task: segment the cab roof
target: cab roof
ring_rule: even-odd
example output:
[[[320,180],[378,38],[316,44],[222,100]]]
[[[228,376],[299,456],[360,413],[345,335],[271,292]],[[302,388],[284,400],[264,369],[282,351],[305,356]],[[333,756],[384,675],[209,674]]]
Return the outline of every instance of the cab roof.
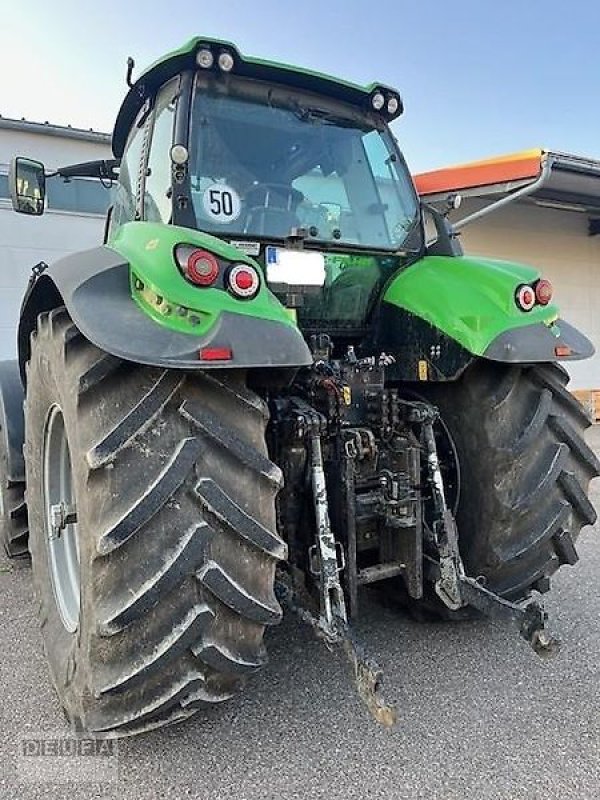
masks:
[[[112,137],[112,147],[116,159],[122,156],[129,131],[140,109],[148,97],[152,96],[164,83],[181,71],[198,68],[196,64],[196,53],[205,45],[217,55],[222,48],[229,51],[234,58],[233,74],[240,76],[305,90],[364,107],[368,104],[371,96],[377,89],[392,93],[399,99],[399,108],[395,114],[387,115],[390,120],[402,114],[403,106],[397,90],[380,83],[373,83],[363,86],[315,71],[277,62],[242,55],[234,44],[225,40],[203,37],[194,37],[179,48],[167,54],[155,62],[143,72],[131,87],[123,102],[117,117]]]

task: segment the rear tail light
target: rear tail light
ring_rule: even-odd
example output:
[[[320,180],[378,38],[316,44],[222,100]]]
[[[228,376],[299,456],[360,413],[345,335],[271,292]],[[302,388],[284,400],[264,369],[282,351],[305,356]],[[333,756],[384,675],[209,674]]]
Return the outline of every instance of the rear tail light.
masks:
[[[260,280],[256,269],[251,266],[244,264],[233,265],[229,272],[228,279],[229,290],[237,297],[248,299],[254,297],[258,291],[260,284]]]
[[[185,278],[192,283],[198,286],[212,286],[216,281],[219,276],[219,266],[216,257],[210,252],[198,249],[193,249],[189,247],[179,247],[176,251],[176,256],[177,262]]]
[[[536,305],[536,294],[532,286],[528,285],[521,285],[516,289],[515,300],[517,305],[521,310],[526,312],[531,310]]]
[[[545,306],[551,301],[553,293],[553,288],[551,283],[548,280],[542,279],[537,282],[535,289],[535,293],[537,301],[540,305]]]

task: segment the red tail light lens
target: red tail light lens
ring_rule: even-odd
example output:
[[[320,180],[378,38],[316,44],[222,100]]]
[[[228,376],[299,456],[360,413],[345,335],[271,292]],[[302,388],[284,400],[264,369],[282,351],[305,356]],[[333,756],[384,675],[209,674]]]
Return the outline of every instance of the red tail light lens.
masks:
[[[217,280],[219,276],[219,265],[215,256],[211,253],[207,251],[194,248],[188,245],[181,245],[176,248],[175,253],[176,260],[180,269],[187,280],[195,285],[205,287],[212,286]]]
[[[196,250],[189,255],[184,269],[186,277],[193,283],[200,286],[209,286],[214,284],[219,274],[219,270],[218,263],[214,255],[206,251]]]
[[[515,296],[515,300],[518,307],[523,311],[529,311],[536,305],[536,294],[532,286],[526,285],[521,285],[517,290]]]
[[[257,271],[251,266],[244,264],[233,265],[228,276],[228,282],[231,292],[238,297],[248,299],[255,296],[258,291],[260,284],[260,280]]]
[[[548,280],[542,279],[537,282],[535,289],[535,293],[537,301],[540,305],[545,306],[551,301],[553,294],[553,288],[551,283]]]

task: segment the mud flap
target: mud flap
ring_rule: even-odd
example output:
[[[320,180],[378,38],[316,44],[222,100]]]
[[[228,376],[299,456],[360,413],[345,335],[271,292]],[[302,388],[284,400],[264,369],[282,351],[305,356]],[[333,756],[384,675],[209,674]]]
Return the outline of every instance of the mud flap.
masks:
[[[0,362],[0,433],[4,438],[5,451],[7,455],[7,478],[13,482],[24,481],[25,473],[23,454],[24,432],[24,420],[23,409],[24,393],[17,360]]]

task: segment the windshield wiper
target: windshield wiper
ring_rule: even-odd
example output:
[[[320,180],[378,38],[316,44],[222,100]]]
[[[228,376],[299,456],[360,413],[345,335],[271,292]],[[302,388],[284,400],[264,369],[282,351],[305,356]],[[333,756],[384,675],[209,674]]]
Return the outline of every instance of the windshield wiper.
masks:
[[[366,125],[365,121],[351,118],[340,116],[334,113],[315,107],[305,107],[297,105],[293,113],[300,121],[307,122],[319,122],[332,125],[339,127],[365,130],[372,128]]]

